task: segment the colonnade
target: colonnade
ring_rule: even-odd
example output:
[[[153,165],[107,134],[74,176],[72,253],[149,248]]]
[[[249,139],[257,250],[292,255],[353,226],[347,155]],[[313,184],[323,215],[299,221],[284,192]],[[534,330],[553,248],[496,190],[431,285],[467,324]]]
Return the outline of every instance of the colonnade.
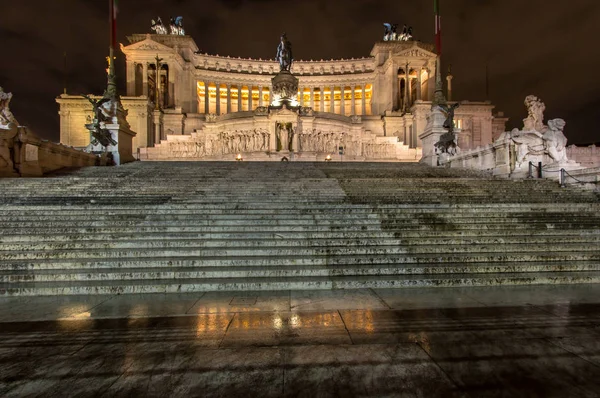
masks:
[[[397,81],[399,101],[398,108],[406,112],[408,112],[415,100],[430,100],[429,87],[428,88],[429,72],[427,69],[423,68],[414,69],[410,68],[408,62],[404,68],[399,69]],[[425,84],[426,89],[422,90]],[[406,73],[408,70],[408,76]]]
[[[257,107],[268,106],[272,95],[271,86],[262,86],[227,84],[206,81],[197,83],[198,107],[198,112],[207,114],[211,113],[219,115],[228,113],[253,110]]]
[[[269,106],[272,95],[271,86],[240,85],[206,81],[198,81],[197,86],[198,112],[207,114],[211,113],[219,115],[234,112],[254,110],[256,107]],[[301,106],[310,107],[319,112],[329,112],[347,116],[354,115],[371,115],[371,108],[372,84],[337,86],[332,85],[314,87],[300,84],[298,94],[298,101]]]

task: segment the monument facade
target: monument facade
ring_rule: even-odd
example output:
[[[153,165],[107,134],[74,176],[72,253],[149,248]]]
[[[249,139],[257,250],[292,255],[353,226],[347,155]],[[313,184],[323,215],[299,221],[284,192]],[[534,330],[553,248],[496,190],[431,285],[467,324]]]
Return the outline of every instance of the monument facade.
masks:
[[[122,98],[123,107],[129,110],[128,120],[137,134],[133,145],[142,158],[231,158],[230,154],[241,149],[253,152],[248,156],[259,158],[276,151],[282,145],[278,133],[282,122],[286,127],[292,151],[299,158],[319,158],[324,153],[349,155],[348,160],[380,159],[414,161],[421,157],[422,141],[418,138],[425,128],[433,99],[436,56],[433,45],[414,40],[409,30],[397,33],[387,28],[383,39],[375,43],[369,56],[357,59],[317,60],[304,61],[293,58],[290,40],[282,34],[279,45],[274,40],[276,59],[269,60],[240,58],[200,53],[195,41],[189,36],[170,32],[155,20],[152,30],[161,34],[135,34],[128,37],[129,44],[120,46],[127,59],[127,95]],[[455,113],[458,147],[467,149],[491,143],[494,135],[502,133],[507,118],[493,116],[494,106],[489,102],[460,101],[460,106]],[[61,142],[79,147],[89,145],[89,134],[85,127],[86,121],[93,117],[91,104],[77,96],[63,95],[58,98],[61,117]],[[274,91],[276,82],[283,87],[290,101],[280,108],[281,98]],[[258,144],[263,136],[268,136],[268,145]]]

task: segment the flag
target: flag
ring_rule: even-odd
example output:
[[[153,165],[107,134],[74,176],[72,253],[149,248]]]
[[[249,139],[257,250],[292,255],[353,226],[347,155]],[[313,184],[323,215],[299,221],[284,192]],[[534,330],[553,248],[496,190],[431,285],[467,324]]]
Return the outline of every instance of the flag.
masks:
[[[111,48],[116,49],[117,40],[116,35],[117,37],[117,22],[118,4],[118,0],[109,0],[109,14],[110,26]]]
[[[439,4],[439,0],[434,0],[435,23],[435,38],[437,54],[441,56],[441,20]]]

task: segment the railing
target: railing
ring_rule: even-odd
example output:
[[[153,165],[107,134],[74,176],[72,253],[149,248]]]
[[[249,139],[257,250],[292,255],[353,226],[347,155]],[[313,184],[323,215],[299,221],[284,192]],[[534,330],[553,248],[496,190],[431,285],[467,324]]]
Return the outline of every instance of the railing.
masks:
[[[535,168],[537,171],[537,177],[535,178],[543,178],[543,171],[542,162],[538,162],[538,165],[536,166],[532,163],[534,162],[529,161],[528,175],[527,178],[534,178],[533,175],[533,169]]]
[[[567,177],[569,177],[576,181],[577,183],[584,184],[598,184],[599,181],[583,181],[570,174],[563,168],[561,168],[560,171],[559,179],[560,185],[562,188],[566,188],[566,183]]]

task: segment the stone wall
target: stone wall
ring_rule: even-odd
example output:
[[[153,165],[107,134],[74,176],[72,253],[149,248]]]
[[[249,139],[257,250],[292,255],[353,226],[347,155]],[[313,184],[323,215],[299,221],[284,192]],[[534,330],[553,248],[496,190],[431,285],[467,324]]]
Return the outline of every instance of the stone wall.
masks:
[[[65,145],[83,149],[89,145],[90,141],[90,134],[84,125],[91,122],[94,115],[91,103],[86,99],[77,95],[62,94],[56,100],[60,107],[59,113],[60,117],[60,143]],[[127,112],[127,118],[132,130],[136,132],[136,136],[133,139],[133,153],[137,153],[137,148],[142,147],[152,146],[155,142],[159,142],[161,137],[155,138],[154,133],[152,114],[152,109],[147,97],[142,96],[140,97],[122,97],[121,100],[123,107]],[[99,96],[91,96],[96,99],[102,98]]]
[[[421,158],[421,148],[411,148],[396,136],[382,137],[366,129],[360,117],[348,117],[332,114],[321,114],[309,110],[308,115],[285,109],[270,111],[265,108],[252,112],[242,112],[211,117],[197,130],[188,135],[176,134],[167,134],[166,138],[152,148],[139,148],[139,160],[234,160],[239,153],[246,160],[280,160],[283,156],[290,157],[294,160],[318,161],[330,156],[333,160],[350,161],[380,160],[395,161],[415,161]],[[286,141],[290,143],[290,148],[282,148],[277,123],[286,123],[293,132],[286,132]],[[340,157],[339,146],[343,147],[343,153]]]
[[[572,145],[567,147],[567,152],[568,158],[573,160],[580,164],[584,167],[588,168],[595,167],[600,167],[600,146],[591,145],[586,147]]]

